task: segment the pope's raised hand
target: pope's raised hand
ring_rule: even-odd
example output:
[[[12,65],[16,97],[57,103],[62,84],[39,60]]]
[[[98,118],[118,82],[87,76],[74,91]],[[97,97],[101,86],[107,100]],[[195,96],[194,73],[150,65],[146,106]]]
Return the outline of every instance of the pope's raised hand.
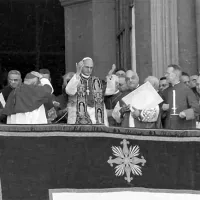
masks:
[[[84,65],[83,61],[82,60],[78,63],[76,63],[76,74],[79,75],[81,74],[82,69]]]
[[[116,66],[117,65],[113,64],[111,69],[108,73],[108,76],[111,76],[114,72],[116,70]]]

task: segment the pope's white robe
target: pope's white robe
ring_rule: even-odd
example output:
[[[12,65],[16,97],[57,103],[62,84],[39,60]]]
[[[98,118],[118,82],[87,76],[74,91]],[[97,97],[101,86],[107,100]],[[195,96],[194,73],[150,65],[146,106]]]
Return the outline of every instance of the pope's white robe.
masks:
[[[7,116],[7,124],[48,124],[45,110],[44,105],[42,105],[37,109],[36,109],[33,111],[32,112],[20,113],[13,114],[9,116]],[[52,92],[53,94],[53,88],[49,80],[45,78],[42,78],[41,80],[41,84],[42,86],[46,84],[50,86],[51,86],[52,90],[51,94]]]
[[[66,92],[69,96],[69,101],[67,106],[68,108],[68,124],[75,124],[77,115],[76,114],[76,98],[77,88],[81,78],[75,74],[72,78],[67,85],[65,89]],[[115,85],[115,84],[112,79],[112,76],[111,78],[107,78],[107,85],[105,93],[105,95],[110,95],[114,94],[116,90]],[[95,107],[91,107],[87,106],[87,111],[89,115],[92,122],[92,124],[96,124],[95,111]],[[107,127],[109,125],[108,122],[107,112],[104,104],[104,123]]]

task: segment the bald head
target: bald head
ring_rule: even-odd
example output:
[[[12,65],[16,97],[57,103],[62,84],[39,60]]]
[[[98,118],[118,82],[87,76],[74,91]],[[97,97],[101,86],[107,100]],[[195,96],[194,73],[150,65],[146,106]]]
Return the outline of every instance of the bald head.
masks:
[[[136,72],[132,71],[133,70],[128,70],[126,73],[126,82],[129,89],[132,90],[136,88],[137,88],[137,87],[139,83],[139,78]]]
[[[93,60],[89,57],[85,57],[84,59],[83,57],[83,65],[84,65],[82,69],[82,74],[88,76],[90,76],[93,70],[93,66],[94,66]]]

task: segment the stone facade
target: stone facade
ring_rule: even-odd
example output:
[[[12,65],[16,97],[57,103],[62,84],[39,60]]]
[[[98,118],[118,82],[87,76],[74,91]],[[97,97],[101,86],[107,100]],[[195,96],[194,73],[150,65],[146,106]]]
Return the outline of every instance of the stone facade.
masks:
[[[184,71],[190,74],[197,74],[199,70],[198,64],[200,59],[199,57],[200,53],[199,29],[200,19],[200,0],[135,0],[133,4],[135,11],[135,38],[136,60],[136,70],[140,76],[141,82],[149,75],[153,75],[160,77],[164,75],[166,68],[168,64],[180,64]],[[111,0],[107,1],[93,0],[60,0],[64,8],[65,16],[65,36],[66,58],[66,71],[75,71],[75,63],[85,56],[89,56],[93,58],[96,66],[94,73],[100,77],[104,78],[112,64],[117,63],[118,68],[131,69],[131,63],[125,66],[118,60],[119,54],[117,44],[118,29],[117,28],[117,15],[120,11],[116,5],[120,1],[125,7],[130,5],[123,3],[129,0]],[[125,49],[119,49],[123,52]]]

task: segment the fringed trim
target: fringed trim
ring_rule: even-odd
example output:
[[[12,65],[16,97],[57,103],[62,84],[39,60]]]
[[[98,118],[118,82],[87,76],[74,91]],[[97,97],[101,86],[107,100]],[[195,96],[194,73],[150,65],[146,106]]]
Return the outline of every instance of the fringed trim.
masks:
[[[108,127],[100,125],[76,125],[56,124],[51,124],[49,125],[1,125],[0,128],[0,132],[56,132],[97,132],[119,134],[133,135],[146,136],[153,136],[180,137],[200,137],[200,135],[199,130],[177,130],[157,129],[146,129],[128,128],[112,127]]]

